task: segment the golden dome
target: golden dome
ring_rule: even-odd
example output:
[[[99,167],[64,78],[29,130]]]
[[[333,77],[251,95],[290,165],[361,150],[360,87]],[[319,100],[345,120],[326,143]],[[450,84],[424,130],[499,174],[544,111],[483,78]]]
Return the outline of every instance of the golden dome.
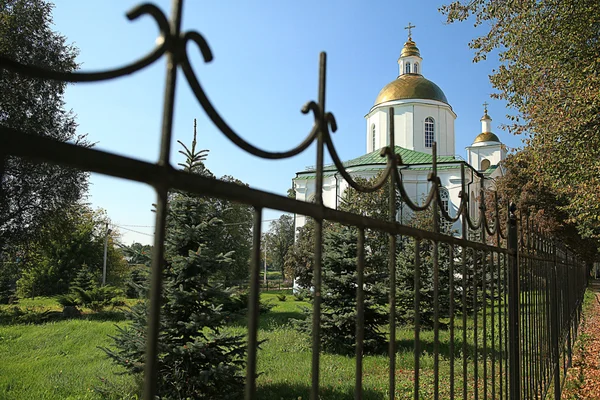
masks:
[[[476,143],[489,141],[496,142],[500,142],[499,138],[493,133],[491,132],[483,132],[485,133],[480,133],[475,139],[473,143]]]
[[[492,120],[490,116],[487,113],[487,109],[485,113],[480,120],[481,121],[486,120],[490,120],[490,121]]]
[[[412,56],[416,56],[420,57],[420,53],[418,48],[416,46],[415,42],[410,39],[410,37],[406,43],[405,43],[400,55],[400,57]]]
[[[396,79],[385,86],[380,92],[375,101],[375,105],[394,100],[409,99],[419,99],[436,100],[448,104],[447,98],[441,89],[434,83],[428,80],[419,74],[403,74]]]

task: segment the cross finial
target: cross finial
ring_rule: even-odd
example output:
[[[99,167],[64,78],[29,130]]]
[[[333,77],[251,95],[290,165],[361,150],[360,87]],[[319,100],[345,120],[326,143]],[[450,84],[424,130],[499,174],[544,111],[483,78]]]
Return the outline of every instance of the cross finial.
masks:
[[[483,103],[484,108],[484,112],[486,115],[488,111],[487,106],[490,105],[486,102]]]
[[[412,40],[412,28],[413,28],[417,27],[413,25],[409,22],[408,26],[403,28],[408,30],[408,40]]]

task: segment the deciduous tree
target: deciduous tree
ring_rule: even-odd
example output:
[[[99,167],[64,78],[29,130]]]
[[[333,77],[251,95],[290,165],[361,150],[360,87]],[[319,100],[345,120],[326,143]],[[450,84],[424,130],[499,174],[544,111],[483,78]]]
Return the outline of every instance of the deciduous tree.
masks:
[[[47,216],[78,201],[86,191],[88,174],[77,170],[43,163],[36,163],[9,156],[4,162],[4,172],[0,185],[0,252],[7,250],[7,246],[20,243],[35,234],[37,227],[44,222]],[[19,130],[24,134],[47,137],[62,142],[70,142],[85,146],[91,146],[85,137],[76,132],[77,125],[73,113],[64,109],[63,97],[66,83],[30,78],[3,69],[0,73],[0,128],[10,128]],[[0,0],[0,54],[21,63],[69,73],[77,68],[77,49],[66,41],[65,37],[52,30],[52,4],[44,0]]]
[[[510,116],[509,132],[524,135],[527,153],[520,158],[528,159],[521,167],[530,182],[553,191],[557,201],[556,210],[564,213],[566,223],[575,226],[582,237],[600,239],[600,140],[600,39],[600,2],[593,0],[534,0],[514,1],[492,0],[458,0],[440,8],[450,22],[470,20],[483,29],[483,35],[474,39],[469,45],[475,50],[475,61],[484,60],[489,54],[498,54],[500,65],[490,76],[491,83],[499,92],[493,96],[504,100],[517,112]]]

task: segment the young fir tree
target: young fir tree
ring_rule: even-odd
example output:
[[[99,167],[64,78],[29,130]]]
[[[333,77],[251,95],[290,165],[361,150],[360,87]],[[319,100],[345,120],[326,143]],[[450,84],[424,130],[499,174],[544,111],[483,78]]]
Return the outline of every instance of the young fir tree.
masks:
[[[229,300],[230,292],[222,287],[211,282],[211,277],[231,262],[230,254],[225,254],[212,246],[214,227],[222,223],[213,213],[210,200],[199,196],[181,192],[172,192],[169,197],[169,210],[167,218],[167,236],[165,246],[165,260],[158,356],[158,397],[162,399],[241,399],[244,384],[243,371],[245,364],[244,358],[246,350],[244,336],[224,333],[222,329],[232,315],[223,310],[223,304]],[[131,373],[138,374],[143,371],[145,356],[147,302],[132,307],[131,315],[132,323],[119,331],[115,338],[116,350],[105,349],[108,355]],[[186,162],[182,165],[187,172],[209,175],[209,171],[203,166],[206,150],[196,151],[196,133],[190,150],[183,145]]]
[[[396,289],[397,321],[402,324],[414,324],[415,279],[416,241],[413,237],[402,237],[398,242],[398,252],[396,258]],[[419,309],[419,318],[422,325],[432,327],[434,322],[434,260],[433,256],[434,242],[427,240],[421,240],[419,244],[419,256],[420,260],[419,277],[419,292],[420,296]],[[443,243],[438,243],[438,310],[440,319],[449,316],[450,302],[450,286],[451,282],[450,269],[451,258],[450,245]],[[454,306],[457,311],[460,304],[460,282],[461,260],[460,248],[454,245],[452,257],[454,262],[452,282],[454,287]],[[415,213],[409,225],[425,230],[432,230],[433,225],[431,208],[427,210]],[[440,223],[440,232],[449,235],[453,233],[446,224]]]
[[[321,332],[321,344],[324,351],[338,354],[351,355],[355,353],[356,335],[357,305],[356,301],[357,289],[357,245],[358,235],[356,229],[344,226],[328,226],[325,231],[323,256]],[[386,297],[385,289],[381,275],[373,266],[373,259],[367,256],[365,261],[364,286],[364,354],[384,353],[386,346],[386,336],[380,329],[387,323],[387,315],[385,311]],[[302,329],[310,330],[310,317],[301,324]]]

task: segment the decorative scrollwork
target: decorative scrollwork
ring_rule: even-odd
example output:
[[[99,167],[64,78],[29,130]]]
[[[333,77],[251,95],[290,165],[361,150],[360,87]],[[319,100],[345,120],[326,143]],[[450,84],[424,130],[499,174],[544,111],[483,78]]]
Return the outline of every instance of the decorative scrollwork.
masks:
[[[300,144],[286,151],[276,152],[261,149],[246,141],[229,126],[210,101],[192,67],[188,52],[188,45],[191,41],[197,46],[205,63],[213,61],[213,54],[208,43],[202,35],[195,31],[188,31],[178,35],[172,33],[169,22],[164,13],[156,6],[147,2],[130,10],[126,15],[131,22],[146,14],[153,18],[159,29],[156,47],[147,55],[128,65],[110,70],[94,72],[61,72],[19,63],[0,55],[0,67],[8,69],[32,77],[68,82],[94,82],[108,80],[135,73],[149,66],[168,52],[175,55],[174,61],[175,67],[180,66],[189,85],[200,105],[217,128],[238,147],[255,156],[267,159],[284,159],[300,154],[316,141],[318,145],[326,147],[338,172],[353,189],[362,192],[373,192],[381,188],[387,180],[391,179],[398,191],[404,204],[414,211],[422,211],[430,207],[434,200],[438,205],[442,218],[452,223],[464,217],[470,230],[479,230],[482,226],[490,236],[499,231],[501,238],[507,237],[500,228],[500,221],[497,200],[493,226],[486,219],[484,206],[480,206],[480,216],[475,223],[467,210],[470,199],[464,189],[464,170],[462,174],[463,188],[459,196],[461,200],[455,218],[442,206],[439,188],[441,183],[437,173],[437,158],[435,145],[432,153],[433,171],[427,178],[432,184],[423,204],[419,205],[411,200],[404,186],[403,179],[398,167],[403,165],[401,157],[395,153],[392,147],[388,146],[381,149],[380,155],[387,158],[386,165],[382,173],[373,185],[368,186],[358,183],[343,164],[333,143],[331,134],[337,131],[337,124],[333,113],[325,111],[325,90],[326,56],[324,52],[320,54],[319,83],[319,102],[309,101],[300,109],[303,114],[313,113],[314,125]]]
[[[22,64],[6,57],[0,55],[0,66],[7,69],[32,77],[68,82],[94,82],[113,79],[134,73],[145,68],[153,63],[163,56],[173,43],[172,39],[169,32],[169,24],[167,19],[160,9],[154,5],[146,3],[136,7],[129,11],[126,15],[129,20],[135,20],[144,15],[149,15],[154,19],[158,26],[160,34],[156,41],[157,45],[150,53],[138,60],[125,66],[110,70],[95,72],[62,72],[49,70],[45,68]]]

